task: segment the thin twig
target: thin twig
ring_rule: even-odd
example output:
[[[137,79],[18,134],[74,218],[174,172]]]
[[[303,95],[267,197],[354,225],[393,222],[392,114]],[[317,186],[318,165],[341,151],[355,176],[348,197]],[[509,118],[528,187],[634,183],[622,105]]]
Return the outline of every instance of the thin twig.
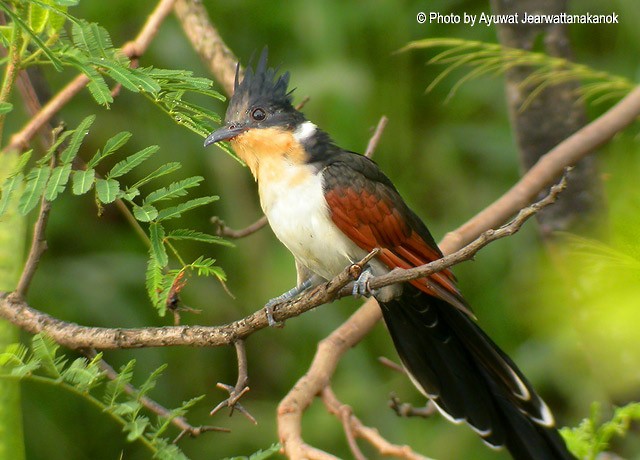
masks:
[[[233,94],[236,67],[238,60],[222,39],[216,28],[212,24],[207,10],[201,1],[193,0],[176,0],[174,11],[180,23],[192,46],[207,66],[212,74],[222,86],[227,95]]]
[[[223,237],[233,239],[239,239],[250,235],[256,232],[266,226],[268,222],[267,217],[263,215],[263,216],[253,223],[244,228],[237,230],[227,226],[219,217],[215,216],[211,218],[212,224],[217,227],[216,234]]]
[[[406,375],[406,371],[403,366],[385,357],[380,356],[382,357],[378,357],[378,362],[390,369],[401,374]]]
[[[51,207],[51,203],[44,198],[44,195],[41,200],[40,211],[34,227],[33,237],[25,265],[15,291],[15,295],[21,298],[25,297],[41,258],[47,248],[45,232]]]
[[[310,101],[310,97],[309,96],[305,96],[295,107],[295,109],[299,111]]]
[[[238,369],[238,375],[235,387],[219,382],[216,386],[219,388],[228,391],[230,396],[226,399],[218,404],[210,413],[211,416],[215,415],[218,411],[224,407],[230,407],[230,417],[233,413],[235,408],[240,412],[254,424],[257,424],[256,419],[238,402],[250,389],[248,385],[249,381],[248,374],[248,366],[246,354],[245,341],[241,339],[234,342],[237,357]]]
[[[91,81],[82,73],[76,77],[61,90],[18,132],[12,136],[9,144],[5,147],[4,151],[9,151],[27,148],[29,142],[36,133],[64,106]],[[157,33],[161,23],[171,11],[175,0],[160,0],[154,10],[147,19],[140,32],[134,40],[125,44],[122,49],[123,53],[129,57],[138,57],[144,53]]]
[[[16,85],[20,92],[26,108],[30,116],[34,116],[41,110],[42,106],[38,93],[35,88],[27,70],[21,70],[18,75]],[[42,125],[39,131],[40,139],[45,150],[48,149],[52,142],[51,134],[53,130],[53,127],[50,121]]]
[[[430,418],[433,414],[437,413],[437,408],[434,402],[429,399],[425,406],[417,408],[408,403],[402,403],[398,397],[392,394],[389,403],[389,407],[395,411],[398,416],[403,417],[413,417]]]
[[[383,115],[380,119],[368,143],[367,147],[365,151],[364,156],[371,158],[373,155],[379,143],[384,130],[388,122],[388,118]]]

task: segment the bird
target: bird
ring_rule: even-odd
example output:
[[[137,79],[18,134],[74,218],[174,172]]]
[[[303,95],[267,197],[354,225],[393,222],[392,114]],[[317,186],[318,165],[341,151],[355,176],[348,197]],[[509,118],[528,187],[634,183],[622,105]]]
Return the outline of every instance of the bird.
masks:
[[[373,295],[380,306],[383,318],[404,368],[416,388],[433,403],[445,418],[455,423],[466,423],[492,448],[506,448],[515,460],[543,460],[574,459],[556,428],[552,412],[514,362],[478,325],[469,305],[457,287],[454,275],[447,269],[426,277],[373,290],[368,287],[368,280],[397,268],[407,269],[428,263],[443,256],[428,228],[417,214],[410,209],[392,182],[370,158],[339,147],[329,135],[293,106],[293,91],[288,90],[290,74],[268,66],[268,52],[265,46],[255,67],[248,65],[241,80],[239,62],[236,71],[233,94],[229,101],[224,124],[205,139],[205,147],[225,140],[246,164],[257,182],[260,204],[275,235],[293,255],[297,272],[297,286],[266,303],[267,317],[272,325],[274,306],[332,278],[374,250],[379,251],[355,281],[354,294]]]

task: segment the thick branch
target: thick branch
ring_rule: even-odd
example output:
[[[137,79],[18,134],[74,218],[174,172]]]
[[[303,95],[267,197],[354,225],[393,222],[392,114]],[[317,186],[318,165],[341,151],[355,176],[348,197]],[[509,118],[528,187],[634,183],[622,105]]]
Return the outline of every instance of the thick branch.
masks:
[[[181,326],[152,328],[110,328],[88,327],[62,321],[32,308],[17,295],[12,294],[2,298],[0,302],[0,315],[28,332],[35,333],[44,332],[57,342],[72,349],[83,348],[105,349],[168,346],[216,346],[229,345],[269,325],[266,316],[262,310],[233,323],[223,326],[208,327],[204,326]],[[395,270],[387,275],[371,278],[370,285],[372,289],[427,276],[470,258],[488,243],[515,233],[527,219],[545,206],[553,202],[564,185],[554,187],[547,197],[524,210],[508,225],[496,230],[487,231],[469,245],[446,257],[410,270]],[[344,287],[359,276],[359,270],[352,270],[366,263],[373,253],[366,257],[359,263],[346,269],[332,280],[315,288],[278,308],[274,313],[274,320],[282,321],[301,314],[320,305],[351,294],[351,289]]]
[[[29,254],[15,291],[16,296],[24,298],[32,280],[42,255],[46,251],[47,247],[45,236],[45,231],[48,220],[51,204],[42,196],[39,215],[34,227],[34,231]]]
[[[191,0],[177,0],[175,4],[175,13],[193,47],[201,58],[207,65],[212,74],[224,89],[227,95],[233,94],[236,65],[238,60],[221,38],[216,28],[212,26],[208,13],[202,2]]]
[[[17,294],[5,294],[0,299],[0,316],[32,334],[44,332],[58,343],[71,349],[86,348],[101,349],[114,349],[171,346],[219,346],[230,345],[269,325],[266,316],[262,309],[255,313],[235,322],[222,326],[184,326],[133,328],[107,328],[82,326],[55,318],[31,307]],[[355,278],[351,267],[349,267],[328,283],[319,286],[277,311],[273,317],[278,321],[283,321],[323,304],[335,300],[343,287]]]

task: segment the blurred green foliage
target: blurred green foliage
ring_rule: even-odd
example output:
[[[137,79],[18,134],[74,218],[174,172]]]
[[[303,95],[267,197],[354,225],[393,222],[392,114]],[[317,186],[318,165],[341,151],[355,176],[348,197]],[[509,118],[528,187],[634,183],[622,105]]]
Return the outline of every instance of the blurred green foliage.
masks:
[[[374,157],[438,238],[489,204],[519,178],[519,164],[506,109],[502,79],[485,77],[465,84],[445,103],[449,90],[468,71],[461,68],[425,95],[425,89],[443,69],[424,65],[435,53],[427,51],[395,53],[410,41],[439,36],[495,42],[495,28],[458,24],[417,24],[418,11],[488,13],[487,1],[465,0],[340,2],[336,0],[318,2],[237,0],[229,2],[203,1],[231,49],[246,63],[250,55],[269,44],[271,63],[291,72],[296,101],[311,96],[304,113],[345,148],[363,152],[372,129],[383,114],[391,119]],[[575,425],[588,414],[592,401],[601,401],[605,413],[610,404],[638,399],[637,297],[630,271],[568,255],[566,271],[558,270],[554,253],[543,251],[532,222],[516,236],[489,246],[472,262],[454,269],[484,329],[515,359],[553,409],[560,424]],[[234,349],[156,349],[109,352],[104,356],[116,369],[135,357],[140,377],[169,363],[152,396],[170,408],[200,394],[207,394],[190,412],[190,423],[228,426],[232,434],[213,433],[181,441],[181,448],[193,459],[248,455],[277,441],[275,418],[276,404],[308,367],[318,343],[354,310],[358,301],[343,300],[289,321],[284,329],[264,330],[247,340],[251,391],[242,402],[260,422],[255,427],[241,416],[209,418],[208,411],[225,397],[214,383],[236,381]],[[170,318],[159,318],[144,292],[147,248],[116,208],[107,206],[99,218],[94,201],[65,194],[56,200],[47,233],[49,247],[30,292],[29,303],[53,316],[83,324],[121,327],[170,324]],[[186,176],[203,176],[202,194],[221,196],[219,201],[182,217],[180,227],[212,233],[209,217],[219,215],[230,227],[244,227],[260,216],[255,187],[247,170],[216,148],[204,151],[201,137],[179,126],[139,95],[123,91],[106,110],[97,106],[87,89],[66,106],[59,117],[72,127],[94,112],[98,129],[92,131],[79,153],[86,161],[118,131],[131,131],[130,152],[159,144],[154,163],[140,166],[138,180],[164,163],[180,161]],[[386,332],[380,324],[368,338],[345,356],[332,383],[338,398],[352,406],[364,424],[375,425],[391,442],[410,445],[423,454],[440,459],[483,459],[508,458],[486,448],[470,428],[452,425],[437,415],[428,420],[398,419],[386,405],[390,391],[419,406],[424,401],[407,379],[378,364],[376,356],[396,357]],[[185,305],[202,310],[199,314],[182,314],[184,324],[224,324],[259,309],[266,300],[290,288],[296,280],[292,258],[267,229],[240,241],[235,248],[212,246],[209,253],[226,272],[232,298],[216,280],[191,278],[182,295]],[[112,458],[143,459],[150,455],[142,445],[127,443],[120,426],[81,399],[27,381],[23,393],[27,459]],[[640,13],[635,0],[570,2],[571,12],[618,12],[621,22],[616,25],[573,25],[569,29],[577,61],[637,82],[639,73]],[[602,176],[608,192],[609,216],[604,216],[613,249],[638,260],[639,157],[635,127],[600,150]],[[105,27],[117,47],[136,35],[153,3],[112,0],[108,2],[83,1],[69,13]],[[195,76],[210,77],[172,16],[139,62],[143,66],[191,70]],[[341,426],[318,402],[305,415],[303,430],[306,441],[346,458],[350,457]],[[14,110],[5,127],[5,138],[27,120],[17,93],[13,96]],[[75,72],[45,69],[52,91],[58,90]],[[640,458],[637,439],[613,445],[626,458]],[[185,259],[196,259],[203,247],[185,245]],[[608,107],[604,104],[588,106],[593,118]],[[221,101],[208,109],[224,114],[225,104]],[[104,164],[105,173],[122,158]],[[363,445],[366,455],[377,456]]]

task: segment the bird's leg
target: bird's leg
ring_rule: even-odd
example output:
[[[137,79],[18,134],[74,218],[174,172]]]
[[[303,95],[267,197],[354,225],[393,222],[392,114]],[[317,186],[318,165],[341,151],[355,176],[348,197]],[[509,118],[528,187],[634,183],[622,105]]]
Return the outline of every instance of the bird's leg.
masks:
[[[374,277],[371,268],[367,264],[355,282],[353,287],[352,294],[355,298],[362,297],[369,297],[377,292],[371,289],[369,283],[370,279]]]
[[[271,299],[266,303],[264,308],[269,326],[274,326],[278,324],[273,317],[274,312],[277,305],[290,300],[294,298],[303,292],[317,284],[316,279],[312,276],[293,288],[279,296]]]

